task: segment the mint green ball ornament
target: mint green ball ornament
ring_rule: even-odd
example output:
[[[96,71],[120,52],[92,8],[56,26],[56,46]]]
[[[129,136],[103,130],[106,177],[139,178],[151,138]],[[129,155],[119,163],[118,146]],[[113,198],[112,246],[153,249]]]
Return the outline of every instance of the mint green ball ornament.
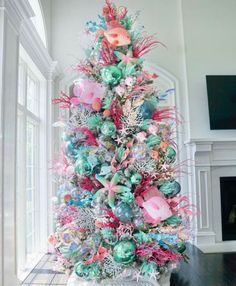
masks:
[[[118,67],[114,65],[109,65],[111,66],[104,67],[101,72],[102,79],[105,84],[110,85],[117,85],[120,81],[122,77],[122,72]]]
[[[81,158],[76,161],[76,163],[75,172],[82,175],[91,175],[92,173],[92,167],[86,159],[81,159]]]
[[[132,240],[124,239],[116,244],[114,247],[113,252],[113,257],[114,259],[117,263],[128,264],[134,261],[135,257],[135,244]]]
[[[97,263],[98,262],[95,262],[91,264],[85,264],[81,261],[75,264],[75,272],[78,277],[84,278],[88,280],[91,280],[96,279],[100,277],[100,272],[99,267]]]
[[[101,127],[101,133],[106,136],[110,137],[114,135],[116,132],[116,127],[114,123],[110,121],[105,121]]]
[[[156,135],[152,135],[148,136],[148,137],[145,142],[146,143],[148,147],[152,147],[160,144],[161,140],[160,136]]]
[[[166,152],[166,156],[170,159],[171,159],[175,158],[176,154],[176,151],[173,147],[169,146],[168,145]]]
[[[140,184],[142,180],[142,176],[138,173],[136,173],[132,175],[130,179],[131,184],[134,185]]]

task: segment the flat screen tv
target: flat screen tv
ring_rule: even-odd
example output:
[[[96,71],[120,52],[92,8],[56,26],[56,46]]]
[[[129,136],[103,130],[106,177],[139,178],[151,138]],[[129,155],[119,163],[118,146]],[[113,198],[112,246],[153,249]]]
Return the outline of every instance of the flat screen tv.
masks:
[[[210,126],[211,130],[222,129],[236,129],[236,75],[207,75],[206,77],[208,100],[209,112],[210,122]]]

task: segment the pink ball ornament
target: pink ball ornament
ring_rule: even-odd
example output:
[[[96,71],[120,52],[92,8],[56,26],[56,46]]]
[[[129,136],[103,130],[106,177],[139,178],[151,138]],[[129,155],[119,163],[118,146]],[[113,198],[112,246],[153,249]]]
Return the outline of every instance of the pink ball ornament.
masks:
[[[80,79],[76,81],[75,80],[74,85],[73,92],[75,97],[73,101],[73,103],[79,104],[79,103],[91,106],[94,102],[100,101],[104,96],[106,89],[103,85],[99,83],[94,80],[86,79]]]

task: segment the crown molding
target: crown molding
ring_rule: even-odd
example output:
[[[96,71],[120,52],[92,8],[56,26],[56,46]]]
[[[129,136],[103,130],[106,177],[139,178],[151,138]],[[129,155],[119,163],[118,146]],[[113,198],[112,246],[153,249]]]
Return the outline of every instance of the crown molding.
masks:
[[[14,27],[16,31],[19,31],[21,26],[22,21],[26,20],[34,16],[34,13],[32,8],[28,1],[29,0],[1,0],[0,3],[0,9],[5,11],[6,14],[11,23]]]
[[[50,68],[48,73],[49,75],[49,79],[54,81],[55,79],[61,75],[62,71],[60,66],[58,62],[57,61],[53,61],[51,64],[51,68]]]
[[[59,72],[56,67],[57,66],[56,62],[53,61],[36,30],[30,19],[26,19],[22,24],[20,32],[20,42],[26,51],[32,59],[39,69],[40,71],[46,79],[53,78],[57,76],[57,71],[59,74]]]

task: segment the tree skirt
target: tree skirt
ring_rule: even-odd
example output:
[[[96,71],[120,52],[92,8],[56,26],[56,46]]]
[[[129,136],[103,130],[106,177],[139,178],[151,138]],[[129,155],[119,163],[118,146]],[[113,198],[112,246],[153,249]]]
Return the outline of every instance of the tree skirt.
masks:
[[[171,273],[163,274],[158,281],[151,280],[145,279],[139,279],[138,282],[133,280],[109,280],[105,280],[101,282],[91,281],[92,280],[88,281],[78,278],[74,272],[70,277],[68,281],[67,286],[170,286],[170,279]]]

